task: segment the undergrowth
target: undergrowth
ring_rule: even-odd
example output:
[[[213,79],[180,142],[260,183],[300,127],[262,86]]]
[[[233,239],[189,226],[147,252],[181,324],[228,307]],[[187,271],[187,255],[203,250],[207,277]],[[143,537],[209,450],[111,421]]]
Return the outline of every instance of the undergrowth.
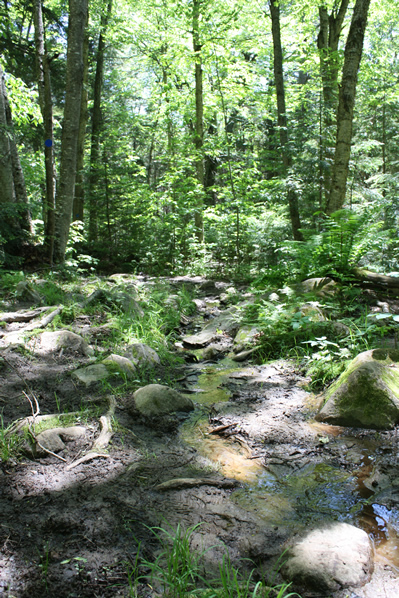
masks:
[[[368,297],[361,289],[350,285],[337,285],[333,292],[325,295],[318,289],[311,293],[296,292],[294,286],[286,286],[276,291],[257,288],[258,299],[246,308],[246,321],[260,330],[256,340],[258,346],[257,357],[261,363],[272,359],[293,358],[309,379],[308,390],[320,389],[329,384],[344,371],[349,361],[362,352],[379,346],[384,337],[398,334],[398,323],[392,314],[369,314]]]
[[[184,530],[179,523],[175,530],[172,526],[148,528],[158,541],[161,547],[157,557],[150,560],[140,556],[141,542],[137,543],[137,552],[134,561],[125,564],[129,583],[129,594],[131,598],[137,598],[141,595],[141,589],[145,586],[153,588],[167,598],[280,598],[301,597],[297,593],[288,591],[291,584],[283,583],[275,585],[273,581],[277,572],[273,573],[271,581],[262,580],[254,581],[255,569],[248,573],[245,569],[241,570],[232,563],[226,547],[218,567],[218,573],[217,577],[211,577],[207,572],[206,555],[214,546],[207,549],[193,548],[194,534],[201,528],[201,523]]]

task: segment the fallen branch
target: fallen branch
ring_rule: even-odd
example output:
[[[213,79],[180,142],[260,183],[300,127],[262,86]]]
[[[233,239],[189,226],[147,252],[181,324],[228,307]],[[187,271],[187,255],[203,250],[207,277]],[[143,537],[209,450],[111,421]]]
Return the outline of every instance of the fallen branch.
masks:
[[[235,422],[231,424],[221,425],[216,427],[209,431],[209,434],[218,434],[223,431],[236,426]]]
[[[33,322],[24,328],[21,332],[23,332],[46,327],[55,317],[61,313],[63,309],[63,308],[62,304],[60,306],[37,322]]]

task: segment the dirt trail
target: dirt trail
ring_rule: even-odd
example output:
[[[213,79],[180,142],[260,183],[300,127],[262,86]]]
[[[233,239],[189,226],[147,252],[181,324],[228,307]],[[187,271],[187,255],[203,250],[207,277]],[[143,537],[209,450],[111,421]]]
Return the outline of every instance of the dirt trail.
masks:
[[[202,523],[192,538],[196,545],[210,548],[207,554],[209,570],[215,567],[226,546],[233,562],[246,558],[252,559],[259,572],[270,572],[288,539],[310,525],[330,519],[344,520],[366,529],[379,544],[374,577],[368,586],[334,594],[333,598],[395,598],[399,593],[397,572],[399,545],[399,469],[397,463],[399,436],[396,430],[384,433],[340,429],[311,422],[316,406],[303,388],[303,379],[292,363],[284,361],[258,366],[236,363],[225,357],[233,340],[225,334],[216,339],[216,357],[187,365],[179,374],[179,388],[199,404],[191,418],[176,416],[149,418],[129,416],[120,400],[116,407],[117,426],[107,458],[100,457],[69,470],[67,466],[88,451],[100,433],[99,418],[81,421],[88,428],[85,436],[71,441],[62,453],[67,463],[51,456],[4,463],[0,469],[0,594],[12,598],[34,598],[45,595],[69,598],[128,596],[126,562],[134,562],[139,540],[146,559],[155,557],[157,546],[147,526],[191,526]],[[90,359],[58,352],[34,357],[10,349],[1,371],[2,405],[5,424],[31,414],[24,391],[28,387],[34,391],[43,413],[79,410],[81,404],[98,400],[98,392],[75,386],[69,374]],[[201,316],[209,325],[222,291],[213,285],[202,293]],[[198,479],[198,485],[189,487],[180,481],[165,490],[163,482]],[[107,401],[99,401],[98,416],[107,412]],[[234,479],[238,484],[235,490],[225,482]],[[150,588],[142,588],[142,596],[151,596]],[[202,328],[196,330],[184,329],[181,334],[196,333]]]

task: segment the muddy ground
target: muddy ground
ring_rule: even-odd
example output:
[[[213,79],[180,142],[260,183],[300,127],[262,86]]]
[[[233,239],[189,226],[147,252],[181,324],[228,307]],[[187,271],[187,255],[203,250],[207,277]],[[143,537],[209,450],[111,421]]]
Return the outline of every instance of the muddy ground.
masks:
[[[303,389],[305,381],[293,362],[282,361],[260,366],[234,363],[226,356],[233,340],[224,334],[215,358],[186,364],[175,372],[175,388],[188,393],[198,406],[193,414],[150,418],[128,413],[125,407],[127,397],[117,396],[115,432],[107,454],[68,470],[68,466],[88,451],[99,434],[99,416],[108,410],[107,398],[102,388],[80,387],[69,374],[90,359],[64,351],[44,355],[11,347],[2,353],[5,359],[0,372],[0,406],[5,426],[32,413],[27,395],[36,397],[42,414],[81,410],[81,423],[87,427],[85,436],[71,442],[59,454],[65,461],[51,455],[3,462],[0,469],[0,594],[12,598],[55,596],[59,598],[89,598],[129,596],[128,575],[140,545],[141,556],[153,561],[160,547],[149,526],[189,527],[201,523],[192,538],[194,546],[207,548],[207,573],[212,574],[226,548],[235,564],[250,558],[258,576],[271,574],[288,541],[297,533],[328,520],[344,520],[368,531],[376,545],[375,572],[369,584],[335,593],[332,598],[396,598],[399,594],[399,465],[399,431],[379,432],[339,428],[313,423],[318,401]],[[98,418],[85,419],[84,406],[98,405]],[[140,596],[156,596],[145,581],[139,587]],[[214,287],[212,293],[201,292],[210,305],[219,299]],[[198,485],[187,488],[182,479],[197,479]],[[175,487],[164,490],[161,483],[176,479]],[[318,595],[302,589],[303,598]],[[190,332],[190,323],[185,322],[182,334]],[[210,313],[205,306],[202,315],[208,320]]]

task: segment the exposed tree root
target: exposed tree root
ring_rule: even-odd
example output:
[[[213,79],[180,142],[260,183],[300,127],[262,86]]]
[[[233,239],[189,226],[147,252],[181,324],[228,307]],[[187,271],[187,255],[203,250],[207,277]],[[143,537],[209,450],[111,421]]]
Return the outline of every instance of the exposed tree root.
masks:
[[[66,468],[68,471],[87,461],[100,457],[109,458],[109,455],[103,452],[107,447],[113,435],[112,426],[112,419],[114,415],[116,406],[116,401],[114,395],[109,395],[109,409],[105,415],[101,416],[100,421],[101,431],[97,439],[94,443],[89,453],[83,456],[70,464]]]
[[[160,491],[177,490],[187,488],[191,488],[204,485],[212,486],[225,489],[234,488],[240,485],[238,481],[233,479],[226,479],[222,480],[207,478],[175,478],[177,479],[172,479],[157,485],[154,489]]]

